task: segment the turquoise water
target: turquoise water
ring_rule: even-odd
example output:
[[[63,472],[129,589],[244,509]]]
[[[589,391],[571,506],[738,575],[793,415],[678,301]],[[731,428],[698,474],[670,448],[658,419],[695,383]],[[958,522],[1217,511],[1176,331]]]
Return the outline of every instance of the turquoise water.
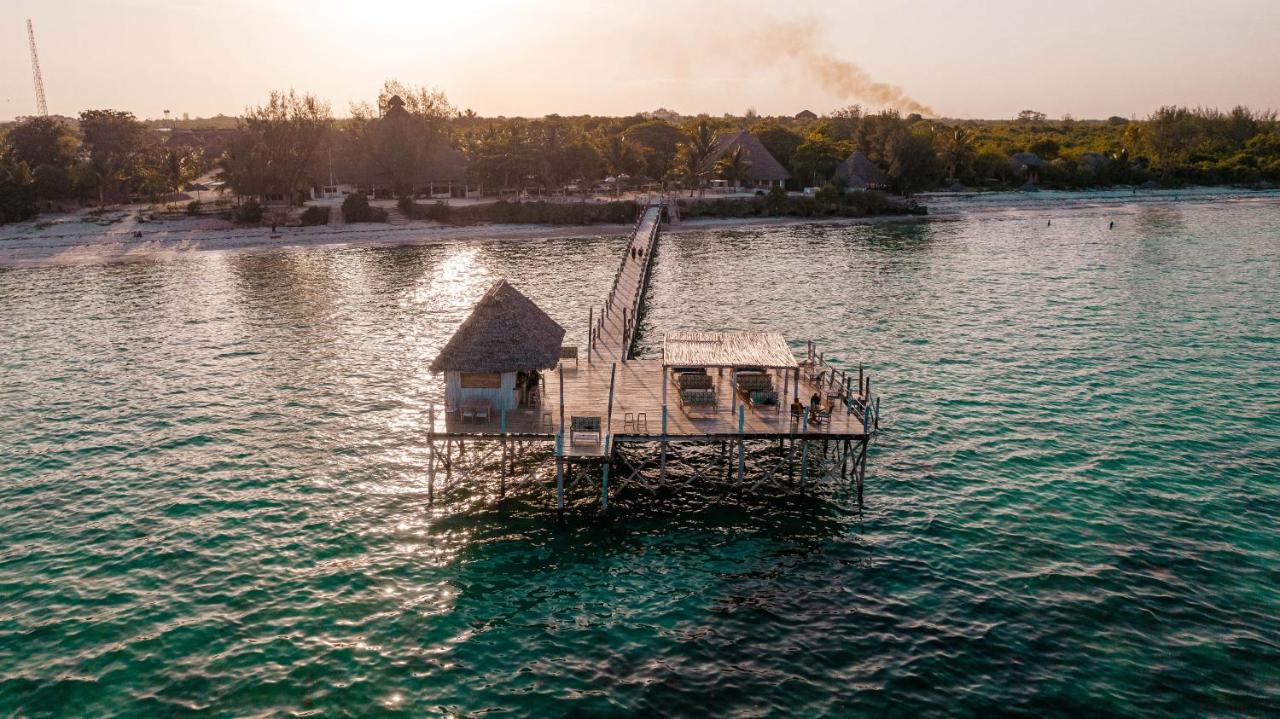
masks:
[[[184,260],[95,267],[0,270],[0,508],[0,716],[575,714],[1262,715],[1280,704],[1280,198],[1045,202],[971,210],[941,203],[947,220],[923,223],[704,232],[662,238],[644,341],[652,350],[664,329],[776,327],[846,363],[866,362],[884,395],[885,431],[872,451],[864,509],[838,490],[812,498],[731,497],[695,486],[658,499],[622,498],[608,519],[577,511],[560,527],[545,510],[546,495],[524,494],[497,510],[464,494],[427,506],[422,421],[441,388],[425,367],[491,279],[508,276],[570,329],[569,341],[582,344],[588,308],[608,287],[620,238],[196,255]]]

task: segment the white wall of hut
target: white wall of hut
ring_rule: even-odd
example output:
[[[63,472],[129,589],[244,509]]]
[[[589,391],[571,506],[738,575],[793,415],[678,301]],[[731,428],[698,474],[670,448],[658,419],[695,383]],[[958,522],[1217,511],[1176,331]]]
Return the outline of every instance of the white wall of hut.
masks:
[[[518,405],[518,395],[516,391],[516,372],[502,372],[500,387],[492,388],[463,387],[461,380],[462,373],[457,371],[445,371],[445,394],[447,406],[458,407],[466,401],[481,399],[488,401],[490,406],[495,413],[504,410],[513,411]]]

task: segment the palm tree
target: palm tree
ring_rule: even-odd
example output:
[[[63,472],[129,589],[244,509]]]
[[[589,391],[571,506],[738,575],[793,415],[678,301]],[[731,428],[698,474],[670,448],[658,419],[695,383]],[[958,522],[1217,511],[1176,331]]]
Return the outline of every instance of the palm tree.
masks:
[[[715,134],[705,121],[700,121],[688,134],[686,143],[681,144],[678,151],[677,164],[680,174],[688,180],[695,183],[700,193],[703,189],[703,181],[709,173],[709,161],[715,148]]]
[[[974,156],[973,136],[961,126],[941,134],[939,145],[939,155],[945,167],[949,178],[953,180],[958,179],[961,171],[970,164]]]
[[[595,144],[607,172],[615,178],[614,188],[615,196],[619,192],[621,183],[619,177],[634,167],[635,161],[639,154],[634,144],[619,134],[599,135]]]
[[[720,178],[732,183],[733,188],[737,189],[746,177],[750,167],[751,163],[742,145],[736,144],[715,164],[716,171]]]

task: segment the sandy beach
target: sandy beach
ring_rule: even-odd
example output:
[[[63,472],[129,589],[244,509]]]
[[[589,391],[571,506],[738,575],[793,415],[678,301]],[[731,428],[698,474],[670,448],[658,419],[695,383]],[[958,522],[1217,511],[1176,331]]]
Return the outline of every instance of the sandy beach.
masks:
[[[139,222],[139,212],[149,209],[139,206],[110,211],[104,216],[111,224],[98,224],[82,213],[43,216],[33,221],[0,226],[0,267],[21,267],[92,264],[172,258],[195,252],[239,250],[268,250],[292,247],[337,246],[391,246],[435,244],[458,241],[511,241],[627,234],[630,225],[560,225],[495,224],[459,226],[416,220],[398,226],[378,223],[307,227],[281,227],[274,238],[269,228],[240,226],[225,220],[198,218]],[[921,216],[887,216],[862,218],[740,218],[688,220],[663,230],[668,234],[709,230],[809,224],[864,224],[882,222],[916,222],[929,219]]]

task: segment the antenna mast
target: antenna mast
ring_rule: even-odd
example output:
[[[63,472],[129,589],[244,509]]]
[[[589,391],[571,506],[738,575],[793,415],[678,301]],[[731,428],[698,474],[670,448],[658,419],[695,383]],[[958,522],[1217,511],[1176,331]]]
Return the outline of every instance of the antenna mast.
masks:
[[[33,78],[37,107],[37,111],[40,116],[48,116],[48,111],[46,97],[39,62],[33,28],[31,20],[27,18],[27,27],[30,49]]]

